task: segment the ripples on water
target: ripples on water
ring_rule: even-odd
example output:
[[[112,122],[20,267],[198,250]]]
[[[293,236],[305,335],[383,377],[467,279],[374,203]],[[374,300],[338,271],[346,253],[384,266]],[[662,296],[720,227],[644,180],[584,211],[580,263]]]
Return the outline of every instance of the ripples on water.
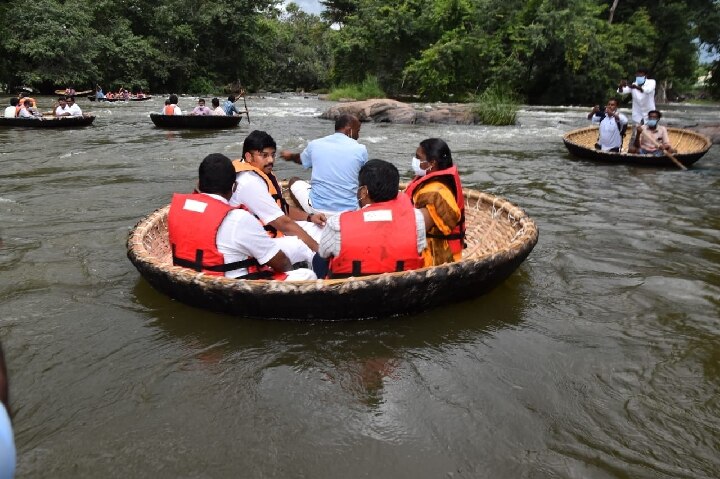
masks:
[[[584,125],[584,108],[528,108],[520,112],[518,127],[364,124],[360,136],[372,156],[393,161],[409,179],[411,158],[420,140],[432,136],[447,139],[466,185],[504,196],[523,207],[540,225],[540,241],[523,266],[495,291],[476,300],[396,320],[337,324],[268,322],[231,318],[180,305],[151,290],[125,258],[124,240],[131,226],[144,215],[168,202],[172,192],[192,190],[200,158],[218,151],[237,158],[249,127],[212,132],[155,129],[146,114],[160,109],[161,99],[131,104],[80,104],[99,117],[91,128],[63,131],[0,130],[0,269],[0,330],[9,364],[20,477],[362,477],[457,477],[690,478],[717,477],[720,461],[718,386],[720,382],[720,232],[720,155],[716,146],[688,172],[595,164],[570,158],[559,139],[565,131]],[[269,131],[283,148],[300,149],[310,140],[331,133],[332,123],[315,118],[330,104],[313,98],[249,99],[251,127]],[[664,118],[678,126],[717,120],[717,109],[673,106]],[[298,166],[281,161],[275,166],[279,177],[309,176]],[[182,98],[185,110],[195,101]]]

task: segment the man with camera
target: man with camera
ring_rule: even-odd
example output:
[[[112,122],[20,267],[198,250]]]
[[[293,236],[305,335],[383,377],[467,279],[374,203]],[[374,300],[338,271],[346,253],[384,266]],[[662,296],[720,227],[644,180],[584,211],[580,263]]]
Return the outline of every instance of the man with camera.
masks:
[[[595,145],[595,149],[611,152],[620,152],[624,135],[628,124],[628,118],[623,114],[618,111],[618,101],[615,99],[610,99],[605,107],[601,107],[597,104],[587,116],[594,124],[599,124],[599,136],[598,141]]]

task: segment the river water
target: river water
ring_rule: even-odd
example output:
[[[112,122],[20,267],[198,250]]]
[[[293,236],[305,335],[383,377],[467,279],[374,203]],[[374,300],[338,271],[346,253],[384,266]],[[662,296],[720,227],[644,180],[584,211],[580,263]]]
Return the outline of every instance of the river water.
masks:
[[[151,289],[126,258],[125,241],[130,228],[144,215],[168,203],[172,192],[192,190],[201,158],[215,151],[237,158],[245,135],[255,127],[270,132],[280,148],[301,149],[309,140],[331,133],[332,123],[316,118],[329,104],[310,97],[249,98],[251,125],[223,131],[168,131],[153,127],[147,113],[161,110],[162,99],[126,104],[95,104],[80,99],[81,107],[98,115],[92,127],[62,131],[0,129],[0,334],[8,363],[20,478],[132,477],[203,478],[246,477],[371,478],[716,478],[720,467],[720,156],[717,145],[689,171],[594,164],[569,157],[560,138],[564,132],[586,124],[585,109],[527,107],[520,111],[517,127],[363,124],[360,138],[372,156],[394,162],[408,179],[410,160],[419,141],[432,136],[447,139],[466,186],[485,190],[521,205],[540,227],[540,241],[522,266],[494,291],[475,300],[398,319],[336,323],[259,321],[214,314],[175,302]],[[666,114],[667,123],[682,125],[716,121],[718,108],[674,106]],[[278,177],[310,176],[298,165],[277,161]],[[52,98],[40,98],[41,109],[49,109]],[[191,108],[195,100],[183,97],[181,108]]]

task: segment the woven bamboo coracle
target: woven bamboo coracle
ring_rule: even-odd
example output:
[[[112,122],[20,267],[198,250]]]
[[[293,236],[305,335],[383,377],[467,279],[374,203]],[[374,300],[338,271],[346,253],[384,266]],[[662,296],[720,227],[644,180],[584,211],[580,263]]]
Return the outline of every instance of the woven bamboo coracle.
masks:
[[[159,291],[187,304],[244,317],[276,319],[310,319],[333,320],[372,318],[402,315],[481,295],[509,276],[529,254],[538,240],[538,228],[522,209],[503,199],[486,193],[466,189],[466,247],[461,261],[411,271],[343,279],[304,281],[240,280],[208,275],[172,264],[167,228],[168,205],[159,209],[140,221],[131,232],[127,240],[128,257],[148,282]]]
[[[570,153],[581,158],[606,162],[614,162],[653,166],[675,166],[671,159],[665,156],[656,157],[649,155],[633,154],[627,153],[631,135],[629,129],[625,136],[620,153],[600,151],[595,149],[595,144],[597,143],[599,130],[597,126],[590,126],[568,132],[564,135],[563,140]],[[712,142],[708,137],[690,130],[668,127],[667,129],[671,144],[678,152],[672,155],[687,167],[699,160],[711,148]]]

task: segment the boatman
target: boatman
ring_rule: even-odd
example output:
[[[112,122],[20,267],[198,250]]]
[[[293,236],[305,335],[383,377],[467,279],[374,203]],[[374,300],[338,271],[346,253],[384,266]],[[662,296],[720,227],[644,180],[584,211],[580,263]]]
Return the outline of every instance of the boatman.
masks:
[[[282,196],[282,190],[277,179],[272,171],[276,152],[276,142],[267,132],[256,130],[248,134],[243,144],[242,159],[232,161],[237,175],[237,187],[230,201],[231,206],[242,206],[259,219],[271,236],[276,238],[282,244],[281,248],[290,258],[293,263],[304,261],[311,263],[318,248],[317,243],[326,220],[324,214],[309,214],[294,206],[290,206]]]
[[[656,156],[662,156],[667,152],[671,154],[676,153],[676,150],[672,147],[667,130],[664,126],[657,125],[662,116],[661,111],[653,110],[648,113],[648,119],[643,126],[638,128],[638,138],[636,144],[638,153]]]
[[[628,120],[626,116],[618,111],[618,101],[615,99],[610,99],[605,107],[601,109],[597,104],[588,115],[588,119],[591,119],[593,124],[599,124],[599,134],[598,141],[595,145],[595,149],[611,152],[620,152],[622,145],[623,138],[627,128]]]
[[[621,80],[617,92],[624,95],[632,94],[632,120],[635,125],[643,124],[651,110],[655,110],[655,100],[654,100],[656,84],[655,80],[647,78],[648,74],[648,68],[640,67],[637,69],[635,81],[628,85],[628,80]]]
[[[359,186],[356,199],[361,209],[330,217],[320,239],[319,256],[330,259],[328,278],[337,278],[404,271],[421,268],[425,265],[422,253],[426,246],[425,224],[422,212],[414,207],[406,194],[399,194],[399,172],[395,166],[383,160],[373,159],[361,167],[358,180]]]
[[[303,268],[292,270],[292,264],[275,239],[269,237],[256,218],[245,210],[231,207],[228,202],[236,186],[234,166],[228,157],[215,153],[207,156],[200,165],[197,192],[190,194],[174,194],[168,216],[168,228],[174,266],[181,266],[212,275],[244,279],[309,280],[318,278],[311,270]]]
[[[368,153],[366,147],[358,142],[361,123],[355,116],[347,114],[338,117],[335,123],[335,134],[311,141],[301,154],[284,150],[280,154],[283,159],[300,164],[307,169],[312,167],[311,183],[302,180],[292,181],[290,187],[293,195],[303,209],[309,213],[323,213],[328,216],[357,209],[356,193],[358,186],[357,182],[359,169],[368,161]]]

